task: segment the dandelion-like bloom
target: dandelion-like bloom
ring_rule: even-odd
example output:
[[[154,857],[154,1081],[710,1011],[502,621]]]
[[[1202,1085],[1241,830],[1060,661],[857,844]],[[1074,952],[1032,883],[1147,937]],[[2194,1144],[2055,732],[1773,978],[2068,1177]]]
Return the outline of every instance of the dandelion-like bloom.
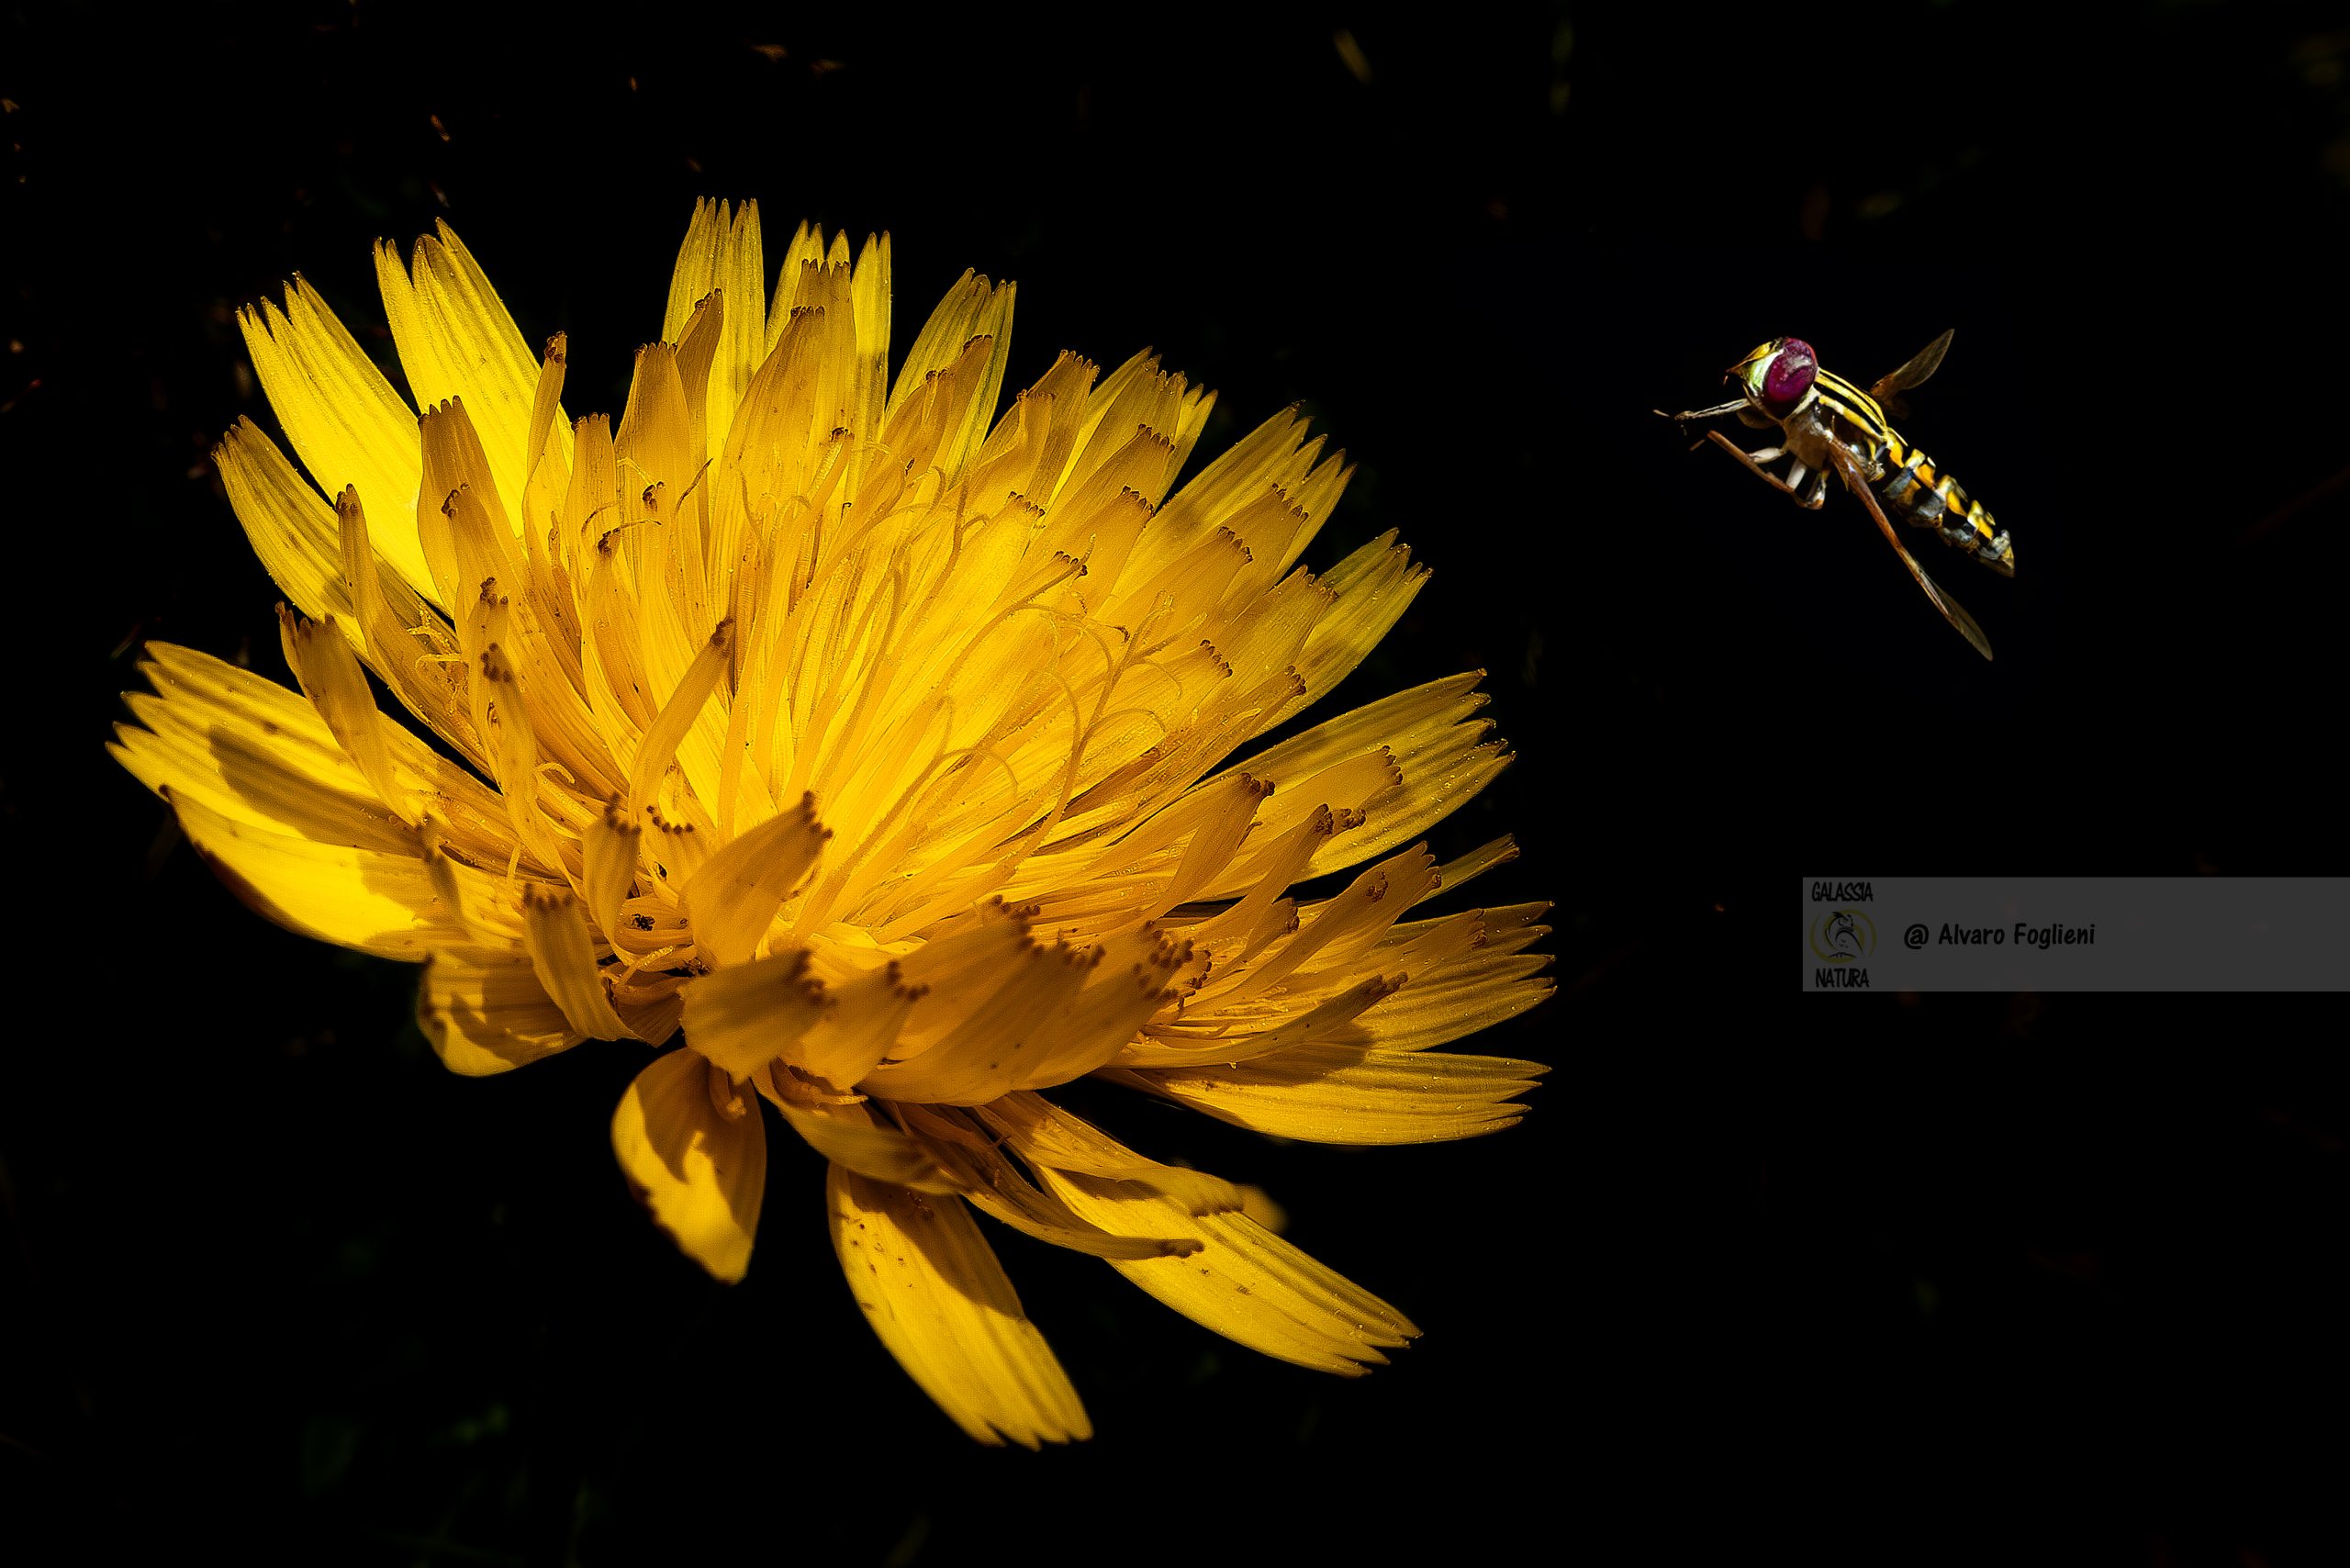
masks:
[[[746,1271],[766,1177],[764,1100],[827,1161],[831,1230],[856,1300],[905,1371],[974,1439],[1034,1445],[1090,1435],[1085,1411],[968,1211],[1108,1263],[1177,1312],[1266,1355],[1353,1376],[1418,1332],[1400,1312],[1274,1236],[1232,1183],[1133,1152],[1044,1097],[1087,1073],[1287,1138],[1370,1144],[1457,1138],[1509,1126],[1539,1065],[1433,1049],[1540,1000],[1539,904],[1407,918],[1422,902],[1514,854],[1506,838],[1440,868],[1416,838],[1505,766],[1469,673],[1385,698],[1216,771],[1227,756],[1327,693],[1399,618],[1427,576],[1389,534],[1316,577],[1296,566],[1348,476],[1292,410],[1276,416],[1175,489],[1213,398],[1140,355],[1108,375],[1068,353],[994,421],[1014,293],[968,273],[929,319],[889,384],[890,241],[796,232],[768,307],[755,206],[699,205],[679,254],[660,341],[642,348],[621,423],[563,414],[564,337],[539,361],[453,231],[375,257],[391,331],[420,420],[306,283],[240,318],[262,383],[316,489],[259,429],[241,420],[216,453],[237,516],[296,610],[279,611],[298,694],[192,649],[151,644],[115,755],[170,803],[192,845],[254,909],[303,934],[422,967],[420,1026],[454,1071],[494,1074],[595,1038],[686,1043],[643,1067],[613,1119],[618,1160],[658,1223],[712,1275]],[[377,710],[368,671],[466,767]],[[1361,865],[1343,891],[1300,902],[1293,883]]]

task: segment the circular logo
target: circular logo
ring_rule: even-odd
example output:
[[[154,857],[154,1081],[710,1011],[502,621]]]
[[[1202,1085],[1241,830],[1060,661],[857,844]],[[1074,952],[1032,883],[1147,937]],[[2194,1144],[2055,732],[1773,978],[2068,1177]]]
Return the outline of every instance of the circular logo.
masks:
[[[1838,909],[1825,912],[1814,922],[1810,934],[1811,949],[1821,961],[1833,964],[1863,962],[1877,944],[1874,922],[1863,910]]]

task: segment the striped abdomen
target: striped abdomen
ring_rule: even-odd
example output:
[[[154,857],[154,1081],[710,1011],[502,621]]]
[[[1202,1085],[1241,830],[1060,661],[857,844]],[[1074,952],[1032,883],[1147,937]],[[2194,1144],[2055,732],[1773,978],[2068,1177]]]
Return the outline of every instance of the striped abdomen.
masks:
[[[1934,527],[1943,541],[2004,575],[2013,576],[2013,551],[2006,532],[1998,529],[1990,514],[1921,451],[1908,446],[1891,427],[1876,399],[1840,376],[1822,371],[1817,378],[1818,401],[1830,424],[1831,435],[1862,459],[1867,473],[1883,476],[1877,486],[1890,514],[1914,525]]]
[[[2003,575],[2013,575],[2013,552],[2006,532],[1998,528],[1990,513],[1945,473],[1939,473],[1923,450],[1907,447],[1896,432],[1886,431],[1886,476],[1879,487],[1887,507],[1919,526],[1935,526],[1945,543],[1963,550]]]

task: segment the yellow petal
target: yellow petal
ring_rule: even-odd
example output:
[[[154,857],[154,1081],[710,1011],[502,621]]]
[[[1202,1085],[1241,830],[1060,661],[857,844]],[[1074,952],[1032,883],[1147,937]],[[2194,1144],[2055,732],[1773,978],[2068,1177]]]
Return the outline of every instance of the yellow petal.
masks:
[[[419,238],[405,270],[393,245],[378,242],[376,270],[390,328],[410,389],[421,408],[453,398],[463,398],[488,458],[504,516],[510,523],[522,515],[523,490],[531,470],[528,439],[541,365],[472,256],[446,223],[440,223],[437,237]],[[563,420],[554,420],[560,441]]]
[[[821,1015],[802,1036],[784,1046],[784,1059],[800,1071],[844,1090],[857,1083],[895,1047],[921,991],[905,981],[901,966],[892,961],[832,988]]]
[[[793,948],[756,961],[728,966],[684,985],[684,1025],[694,1048],[737,1075],[749,1075],[790,1050],[798,1039],[824,1015],[828,1001],[822,985],[809,974],[809,953]]]
[[[373,543],[364,506],[355,487],[345,487],[335,503],[340,559],[353,607],[353,631],[360,633],[361,650],[372,668],[408,710],[468,761],[487,769],[486,752],[473,728],[463,662],[443,662],[438,655],[457,655],[460,646],[456,634],[426,597],[386,570]]]
[[[637,821],[645,806],[655,800],[655,790],[677,753],[679,744],[699,720],[703,707],[727,671],[733,622],[722,621],[687,668],[641,743],[629,772],[629,818]]]
[[[192,846],[227,885],[255,911],[299,933],[380,956],[414,963],[424,960],[436,930],[426,918],[437,896],[419,848],[408,855],[296,837],[230,818],[166,787],[162,789]]]
[[[687,232],[675,263],[660,336],[664,342],[677,342],[699,302],[718,285],[717,261],[733,229],[730,204],[711,198],[697,197]]]
[[[283,687],[204,653],[160,641],[148,644],[140,671],[154,682],[158,695],[125,694],[140,722],[171,743],[181,772],[161,777],[229,815],[309,836],[400,849],[412,842],[342,751],[311,703]],[[393,720],[379,713],[378,727],[393,762],[396,783],[442,820],[454,842],[481,863],[505,865],[514,839],[498,796]],[[379,836],[351,838],[359,818],[378,822]]]
[[[568,463],[559,432],[565,427],[560,395],[567,372],[567,335],[559,331],[547,340],[526,430],[526,445],[532,479],[539,479],[543,470],[545,483],[543,490],[528,491],[535,498],[516,521],[534,554],[549,520],[555,517],[568,481]]]
[[[331,496],[352,485],[376,507],[377,546],[408,586],[429,596],[434,588],[417,540],[412,511],[420,481],[417,418],[313,288],[297,276],[288,287],[284,311],[267,301],[239,312],[238,319],[263,390],[290,442],[319,487]]]
[[[826,249],[821,227],[803,222],[797,226],[782,254],[774,295],[767,314],[767,330],[765,349],[770,354],[786,329],[790,311],[799,302],[799,288],[809,266],[822,266],[826,259]]]
[[[1295,666],[1306,687],[1300,707],[1324,697],[1371,652],[1401,618],[1430,575],[1428,568],[1412,564],[1409,549],[1396,543],[1397,533],[1392,530],[1352,553],[1320,579],[1321,585],[1337,597],[1330,610],[1315,624]]]
[[[1102,946],[1031,946],[1009,959],[990,983],[978,988],[977,1005],[957,1026],[909,1059],[884,1063],[859,1080],[860,1088],[885,1097],[960,1105],[982,1104],[1010,1092],[1063,1083],[1109,1061],[1140,1025],[1173,997],[1168,984],[1190,950],[1161,941],[1154,928],[1113,935]],[[910,960],[902,967],[912,975],[918,968]]]
[[[1010,1440],[1029,1447],[1089,1438],[1091,1429],[1078,1396],[1039,1331],[1027,1320],[1008,1278],[961,1203],[950,1197],[931,1197],[876,1182],[835,1165],[828,1178],[827,1193],[834,1241],[853,1294],[878,1337],[910,1375],[969,1437],[990,1444]]]
[[[434,918],[463,932],[465,943],[527,960],[519,891],[532,888],[532,882],[469,866],[452,853],[445,825],[436,817],[428,816],[420,836],[424,840],[426,868],[438,897]]]
[[[1550,992],[1549,982],[1533,979],[1543,958],[1494,968],[1548,931],[1534,924],[1547,905],[1514,906],[1397,924],[1364,949],[1361,937],[1374,934],[1380,904],[1356,910],[1361,921],[1352,937],[1326,943],[1317,954],[1301,946],[1334,910],[1329,903],[1312,905],[1295,927],[1296,937],[1233,958],[1230,911],[1191,927],[1193,939],[1221,944],[1211,951],[1227,979],[1197,993],[1181,1014],[1153,1021],[1120,1055],[1117,1065],[1141,1070],[1234,1065],[1310,1041],[1418,1050],[1520,1013]],[[1440,875],[1420,865],[1417,879],[1393,889],[1382,905],[1434,893]],[[1470,871],[1494,857],[1490,847],[1470,858]],[[1401,990],[1416,998],[1398,1005],[1393,1000]],[[1403,859],[1406,870],[1421,861],[1416,854]]]
[[[1239,1187],[1206,1172],[1158,1164],[1135,1153],[1035,1093],[1015,1092],[976,1110],[979,1118],[1012,1145],[1028,1163],[1142,1187],[1172,1202],[1186,1213],[1214,1213],[1242,1209],[1246,1205]]]
[[[593,1038],[622,1038],[631,1033],[613,1009],[605,980],[597,964],[590,933],[579,905],[568,892],[542,893],[525,884],[522,893],[525,937],[531,962],[543,986],[576,1030]]]
[[[851,430],[862,442],[868,442],[879,434],[886,401],[891,298],[890,246],[889,235],[869,236],[854,267],[852,291],[857,364],[852,390]]]
[[[1244,1215],[1277,1236],[1288,1227],[1287,1211],[1262,1189],[1252,1184],[1242,1184],[1240,1188],[1244,1200]]]
[[[1330,994],[1313,992],[1294,1001],[1286,997],[1222,1014],[1211,1008],[1154,1026],[1123,1047],[1116,1060],[1119,1067],[1149,1070],[1169,1068],[1230,1066],[1250,1061],[1307,1042],[1345,1036],[1348,1023],[1401,988],[1398,980],[1375,974]]]
[[[1528,1061],[1331,1043],[1308,1043],[1228,1066],[1116,1072],[1108,1075],[1258,1132],[1315,1142],[1379,1145],[1438,1141],[1479,1136],[1516,1125],[1525,1107],[1511,1103],[1549,1069]]]
[[[571,1025],[541,985],[530,958],[520,953],[475,946],[434,947],[427,958],[418,1009],[419,1025],[446,1066],[464,1076],[483,1076],[505,1071],[570,1047],[588,1037]]]
[[[940,1194],[954,1193],[957,1185],[946,1179],[934,1159],[923,1146],[878,1119],[867,1103],[838,1104],[816,1101],[802,1103],[775,1090],[773,1074],[762,1071],[753,1078],[791,1126],[814,1149],[832,1162],[879,1182]]]
[[[1385,937],[1400,915],[1436,886],[1435,861],[1423,848],[1407,850],[1360,873],[1340,894],[1301,909],[1298,928],[1246,965],[1237,966],[1221,979],[1212,978],[1192,998],[1199,1013],[1225,1013],[1247,1002],[1283,991],[1295,994],[1351,984],[1361,978],[1360,961]],[[1373,958],[1373,972],[1383,973]]]
[[[617,944],[622,939],[622,904],[635,885],[643,828],[625,818],[620,802],[614,801],[585,829],[582,837],[583,872],[582,894],[591,918],[610,942]]]
[[[722,455],[727,431],[767,346],[765,304],[765,269],[757,204],[748,200],[732,217],[724,202],[699,199],[674,269],[662,335],[664,341],[677,343],[697,303],[713,291],[722,291],[725,302],[722,332],[707,373],[705,455],[713,458]]]
[[[677,347],[658,342],[640,348],[626,409],[615,437],[616,457],[623,476],[616,561],[634,586],[632,614],[639,657],[648,681],[647,695],[657,700],[678,685],[718,617],[711,612],[703,522],[708,507],[707,463],[693,451],[693,407],[687,397]],[[688,772],[706,797],[715,792],[715,740],[710,745],[708,776]],[[689,748],[686,758],[690,771],[697,759]],[[699,353],[708,342],[691,344]]]
[[[727,1082],[726,1076],[693,1049],[679,1049],[657,1058],[640,1073],[620,1103],[611,1128],[615,1151],[623,1171],[655,1219],[686,1253],[722,1282],[735,1282],[746,1272],[763,1197],[767,1149],[755,1096]]]
[[[1204,798],[1223,801],[1190,839],[1168,885],[1154,902],[1160,906],[1149,912],[1155,916],[1176,905],[1202,896],[1205,890],[1225,877],[1242,841],[1253,826],[1259,806],[1272,788],[1243,774],[1229,780],[1233,788],[1203,792]]]
[[[1149,1180],[1117,1180],[1073,1171],[1054,1163],[1058,1150],[1031,1136],[1024,1124],[1007,1123],[1013,1144],[1047,1189],[1082,1219],[1118,1235],[1196,1238],[1205,1245],[1184,1257],[1111,1260],[1111,1266],[1153,1296],[1203,1326],[1265,1355],[1352,1377],[1386,1360],[1382,1349],[1399,1347],[1420,1332],[1394,1308],[1319,1263],[1245,1215],[1243,1197],[1235,1192],[1227,1207],[1197,1214]],[[1104,1146],[1147,1173],[1149,1164],[1061,1111],[1054,1111],[1064,1136]]]
[[[887,1097],[975,1105],[1012,1089],[1008,1071],[1018,1067],[1051,1013],[1069,1003],[1086,981],[1078,950],[1031,944],[967,1001],[977,1003],[958,1025],[910,1059],[881,1064],[859,1081],[867,1092]],[[917,1025],[929,1007],[916,1006]]]
[[[1082,1221],[1059,1201],[1031,1183],[991,1139],[968,1121],[968,1113],[940,1107],[901,1103],[892,1109],[910,1132],[919,1135],[926,1150],[950,1182],[976,1207],[1003,1224],[1049,1244],[1102,1258],[1148,1258],[1188,1255],[1202,1247],[1198,1239],[1114,1236]]]
[[[688,457],[699,461],[708,454],[709,394],[713,363],[724,330],[726,297],[722,290],[713,290],[695,307],[683,337],[677,340],[676,364],[688,415]]]
[[[1488,699],[1473,689],[1483,672],[1472,672],[1430,682],[1357,709],[1258,754],[1197,788],[1203,790],[1238,773],[1273,784],[1273,797],[1259,814],[1261,834],[1286,833],[1323,803],[1347,813],[1346,824],[1314,851],[1305,874],[1313,876],[1345,868],[1415,837],[1483,789],[1511,759],[1506,745],[1488,738],[1493,725],[1478,716]],[[1243,890],[1244,861],[1210,895],[1225,897]]]
[[[777,346],[749,382],[726,437],[722,467],[732,478],[711,496],[710,562],[722,572],[742,566],[733,601],[746,611],[767,610],[762,589],[774,573],[792,567],[811,530],[822,532],[826,546],[838,546],[844,531],[831,526],[837,516],[844,471],[835,435],[847,413],[841,401],[846,366],[836,362],[851,345],[850,323],[811,308],[798,308],[783,319]],[[805,498],[781,509],[757,502],[760,496]],[[771,633],[782,623],[781,606],[773,606],[763,626]]]
[[[149,788],[255,827],[329,843],[396,854],[418,853],[414,834],[382,801],[373,785],[341,749],[312,707],[286,689],[233,666],[219,666],[236,678],[219,679],[209,660],[167,644],[155,644],[140,669],[158,689],[155,694],[127,692],[123,698],[140,727],[118,726],[116,756]]]
[[[964,357],[967,347],[978,339],[987,338],[984,364],[969,390],[958,397],[950,412],[951,421],[931,459],[952,481],[979,444],[993,420],[1008,355],[1016,286],[1011,283],[991,286],[987,277],[967,271],[923,324],[901,369],[887,407],[886,420],[894,418],[915,399],[928,375],[943,375]]]
[[[1062,498],[1063,479],[1086,423],[1088,392],[1099,368],[1078,354],[1064,350],[1033,386],[1019,394],[972,468],[973,493],[982,505],[997,499],[999,490],[1011,490],[1051,510],[1056,517],[1073,510]],[[1105,592],[1115,584],[1116,566],[1105,559],[1096,587]],[[1150,510],[1146,502],[1140,509],[1146,517]]]
[[[1026,923],[999,900],[973,908],[950,925],[934,924],[923,942],[902,958],[891,984],[903,984],[916,992],[921,1003],[917,1016],[909,1022],[902,1041],[890,1054],[898,1059],[910,1059],[946,1038],[970,1020],[991,988],[1002,984],[1007,969],[1035,944]]]
[[[613,439],[624,480],[623,489],[666,519],[704,462],[690,443],[691,418],[677,346],[666,342],[643,345],[638,349],[629,396]],[[667,496],[646,498],[642,493],[645,487],[666,486]]]
[[[521,559],[506,507],[493,483],[493,470],[468,407],[461,398],[429,406],[420,423],[422,472],[417,512],[421,546],[439,592],[439,602],[461,625],[492,577],[514,592],[525,588],[525,575],[509,566]],[[468,496],[473,516],[461,524],[455,510],[459,495]]]
[[[648,807],[643,814],[647,836],[642,840],[641,863],[651,865],[658,884],[672,890],[694,877],[709,857],[712,834],[691,822],[673,822],[662,815],[658,807]],[[691,798],[679,803],[690,808]]]
[[[1438,872],[1438,886],[1443,890],[1453,890],[1488,870],[1517,860],[1520,851],[1513,836],[1505,834],[1440,866]]]
[[[543,802],[554,786],[540,773],[541,754],[531,721],[529,705],[520,693],[516,668],[494,642],[479,655],[474,689],[480,700],[479,725],[484,737],[490,743],[501,794],[515,835],[527,852],[525,860],[550,876],[569,879],[569,865],[564,851],[567,841],[556,837]]]
[[[786,812],[748,831],[709,857],[682,889],[697,946],[714,965],[732,965],[748,962],[784,902],[813,870],[830,833],[817,823],[814,796],[805,795],[797,810]]]
[[[1514,760],[1514,754],[1499,740],[1467,744],[1470,726],[1461,726],[1420,757],[1398,759],[1401,782],[1371,797],[1360,809],[1364,821],[1360,827],[1336,834],[1308,863],[1309,876],[1339,869],[1416,838],[1477,794]]]
[[[1396,1051],[1415,1051],[1445,1044],[1513,1017],[1535,1006],[1552,993],[1556,984],[1544,973],[1550,962],[1549,956],[1519,953],[1505,947],[1489,947],[1472,954],[1431,976],[1416,980],[1355,1019],[1348,1028],[1351,1038]],[[1546,929],[1536,927],[1525,938],[1534,940]]]
[[[1125,567],[1128,577],[1137,580],[1156,573],[1222,528],[1232,532],[1263,557],[1251,567],[1266,582],[1287,570],[1312,538],[1343,483],[1341,464],[1332,459],[1315,468],[1323,442],[1305,439],[1306,422],[1294,407],[1273,416],[1215,459],[1168,499]],[[1257,512],[1265,497],[1277,492],[1285,503],[1278,514]],[[1283,536],[1277,554],[1261,523],[1277,520]],[[1303,521],[1288,517],[1289,510],[1305,510],[1308,499],[1317,504]],[[1315,484],[1316,472],[1328,475],[1326,481]]]
[[[333,622],[312,622],[281,607],[282,636],[290,666],[346,756],[355,764],[378,799],[412,827],[421,820],[408,791],[397,778],[383,726],[362,665],[349,640]]]
[[[1384,747],[1392,754],[1414,755],[1454,727],[1472,722],[1490,699],[1475,690],[1483,672],[1472,671],[1434,680],[1358,707],[1222,770],[1217,778],[1238,773],[1273,781],[1278,789],[1292,787],[1355,756]]]
[[[657,994],[648,1001],[639,996],[616,996],[615,1008],[635,1037],[656,1046],[664,1044],[677,1031],[682,1016],[682,999],[673,991],[666,994]]]
[[[241,417],[212,454],[233,509],[265,569],[296,606],[316,620],[335,614],[346,621],[346,634],[356,629],[350,622],[354,610],[341,571],[341,546],[333,507],[293,468],[276,446],[250,420]]]

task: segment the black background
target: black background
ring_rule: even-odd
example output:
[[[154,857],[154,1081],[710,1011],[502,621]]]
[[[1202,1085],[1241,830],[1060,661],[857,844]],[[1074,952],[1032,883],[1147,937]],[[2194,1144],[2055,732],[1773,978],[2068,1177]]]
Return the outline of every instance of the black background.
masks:
[[[2,796],[19,878],[16,1008],[5,1057],[0,1469],[20,1560],[94,1561],[151,1541],[260,1562],[632,1563],[733,1547],[744,1562],[1221,1557],[1438,1548],[1458,1557],[2292,1564],[2343,1562],[2349,1280],[2340,1011],[2272,998],[1878,997],[1789,1002],[1759,930],[1797,874],[2343,874],[2339,588],[2344,575],[2350,32],[2323,6],[1958,5],[1645,6],[1093,12],[650,12],[618,27],[554,9],[305,7],[165,18],[101,6],[18,9],[6,48],[6,476],[18,704]],[[1398,526],[1438,577],[1340,701],[1480,666],[1519,764],[1438,834],[1445,854],[1510,830],[1527,849],[1480,897],[1555,899],[1560,997],[1481,1042],[1557,1064],[1525,1126],[1473,1144],[1363,1152],[1281,1146],[1120,1096],[1073,1095],[1140,1148],[1270,1187],[1304,1246],[1403,1305],[1427,1338],[1358,1384],[1262,1361],[1171,1316],[1094,1263],[1003,1236],[1005,1263],[1086,1397],[1098,1439],[1044,1455],[977,1450],[938,1417],[859,1322],[823,1242],[818,1160],[780,1140],[751,1278],[714,1287],[642,1220],[610,1163],[607,1123],[637,1058],[600,1045],[487,1082],[445,1076],[408,1020],[414,973],[279,933],[234,903],[99,748],[142,638],[167,637],[281,673],[273,602],[206,458],[239,413],[264,422],[230,312],[300,269],[388,364],[365,245],[454,223],[530,337],[571,333],[570,408],[618,411],[696,195],[759,198],[772,258],[798,218],[894,233],[899,347],[966,265],[1021,283],[1011,382],[1025,386],[1065,346],[1113,364],[1146,342],[1224,395],[1204,453],[1297,398],[1362,466],[1310,564]],[[2015,534],[2014,582],[1924,548],[1999,651],[1986,666],[1931,613],[1849,497],[1796,510],[1647,412],[1713,400],[1721,365],[1784,332],[1865,381],[1954,325],[1956,347],[1907,425]]]

